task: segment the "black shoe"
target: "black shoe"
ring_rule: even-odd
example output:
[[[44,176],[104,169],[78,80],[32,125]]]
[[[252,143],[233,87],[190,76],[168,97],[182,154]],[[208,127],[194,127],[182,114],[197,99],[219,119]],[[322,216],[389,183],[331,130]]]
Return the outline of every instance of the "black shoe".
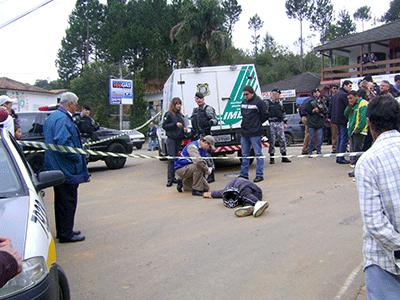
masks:
[[[355,177],[355,173],[353,169],[352,172],[351,170],[348,174],[349,177]]]
[[[250,179],[248,178],[250,177],[246,176],[239,175],[238,178],[242,178],[248,180]]]
[[[67,243],[80,242],[85,240],[85,236],[79,235],[76,235],[72,236],[72,237],[68,239],[64,238],[60,238],[59,241],[61,243]]]
[[[270,158],[270,164],[275,164],[275,162],[274,158]]]
[[[256,176],[258,177],[254,177],[256,178],[252,181],[255,182],[259,182],[264,180],[264,178],[260,176]]]
[[[301,155],[308,155],[308,152],[307,151],[303,151],[302,150]]]
[[[347,160],[337,160],[336,163],[341,164],[349,164],[351,163]]]
[[[81,233],[81,231],[73,231],[73,233],[74,237],[76,235],[80,235]],[[58,235],[55,237],[58,238]]]
[[[168,181],[166,185],[167,187],[171,187],[173,184],[173,182],[172,181]]]
[[[291,160],[289,158],[285,157],[287,154],[285,151],[283,154],[282,152],[282,156],[285,156],[283,157],[282,157],[281,162],[284,163],[291,163]]]
[[[177,184],[178,182],[178,181],[175,177],[172,181],[173,184]]]
[[[192,191],[192,195],[195,196],[203,196],[203,192],[198,190],[193,189]]]
[[[210,174],[207,178],[207,182],[210,183],[215,182],[215,179],[214,172]]]
[[[182,193],[183,189],[183,183],[181,179],[178,179],[177,182],[177,187],[176,187],[178,192]]]

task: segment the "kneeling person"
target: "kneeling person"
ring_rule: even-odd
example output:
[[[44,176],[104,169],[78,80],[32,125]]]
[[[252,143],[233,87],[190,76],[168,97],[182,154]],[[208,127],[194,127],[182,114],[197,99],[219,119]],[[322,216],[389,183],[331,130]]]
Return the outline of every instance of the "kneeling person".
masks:
[[[192,195],[197,196],[202,196],[204,191],[205,193],[210,189],[206,177],[212,173],[212,168],[207,166],[206,160],[208,150],[214,148],[215,140],[212,136],[208,135],[186,145],[182,151],[180,157],[175,160],[174,164],[175,168],[175,172],[180,178],[177,185],[177,190],[182,193],[182,188],[186,191],[192,190]]]
[[[235,209],[234,214],[238,217],[243,217],[252,215],[255,217],[262,215],[264,211],[268,208],[269,204],[267,201],[262,201],[262,189],[252,182],[246,179],[238,177],[234,179],[228,183],[224,189],[205,193],[203,195],[204,198],[223,198],[223,202],[226,207],[230,208],[234,208],[241,205],[243,206]]]

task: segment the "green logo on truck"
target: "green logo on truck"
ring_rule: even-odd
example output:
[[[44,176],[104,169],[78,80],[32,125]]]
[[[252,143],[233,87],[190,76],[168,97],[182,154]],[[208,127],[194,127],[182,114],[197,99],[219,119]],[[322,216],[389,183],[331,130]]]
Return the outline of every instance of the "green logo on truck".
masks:
[[[230,95],[230,98],[228,102],[222,115],[221,120],[223,125],[232,125],[240,122],[242,117],[240,108],[243,98],[242,92],[243,88],[247,85],[251,85],[256,92],[258,88],[256,79],[256,75],[255,70],[253,66],[243,66],[240,71],[234,86]]]

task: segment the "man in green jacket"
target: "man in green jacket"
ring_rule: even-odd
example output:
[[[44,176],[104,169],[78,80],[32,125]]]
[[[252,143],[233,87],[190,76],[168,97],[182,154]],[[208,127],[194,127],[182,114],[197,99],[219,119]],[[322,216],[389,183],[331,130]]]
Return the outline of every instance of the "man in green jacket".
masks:
[[[363,147],[364,140],[368,130],[366,114],[368,102],[360,97],[358,91],[351,91],[348,96],[348,105],[345,110],[344,114],[348,119],[348,124],[347,129],[350,140],[350,144],[351,152],[361,152]],[[350,161],[352,165],[355,165],[358,159],[358,156],[351,156]],[[354,176],[354,172],[350,172],[348,176],[352,177]]]

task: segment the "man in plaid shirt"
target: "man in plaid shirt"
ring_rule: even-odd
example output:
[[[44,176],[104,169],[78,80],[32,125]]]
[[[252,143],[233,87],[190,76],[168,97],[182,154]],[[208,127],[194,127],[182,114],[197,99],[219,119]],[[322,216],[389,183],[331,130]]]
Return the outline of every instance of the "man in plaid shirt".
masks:
[[[363,230],[363,248],[366,289],[368,300],[400,299],[400,263],[395,264],[400,256],[400,134],[398,130],[400,122],[400,106],[393,98],[386,96],[378,96],[369,103],[367,111],[368,124],[373,138],[375,142],[369,150],[361,156],[356,166],[355,174],[359,196],[360,207],[364,225]]]

